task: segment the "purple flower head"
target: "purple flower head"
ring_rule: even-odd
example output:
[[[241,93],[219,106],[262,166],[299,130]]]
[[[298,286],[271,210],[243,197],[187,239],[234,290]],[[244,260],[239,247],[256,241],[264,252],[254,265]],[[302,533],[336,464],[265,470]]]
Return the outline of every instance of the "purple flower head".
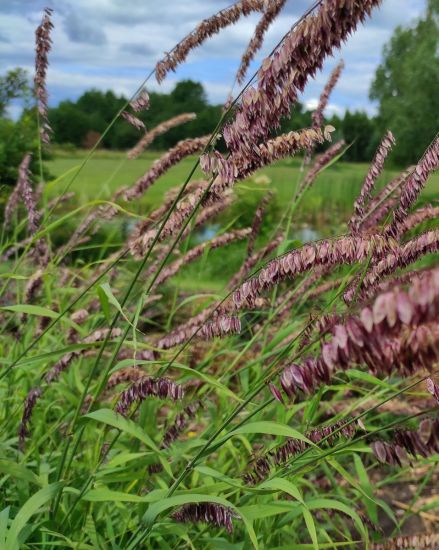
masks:
[[[183,386],[175,383],[167,378],[154,378],[146,376],[134,382],[127,390],[122,392],[116,406],[116,411],[125,416],[133,403],[144,401],[147,397],[155,397],[161,399],[169,399],[175,401],[183,399],[184,393]]]
[[[233,530],[233,525],[232,520],[239,517],[232,509],[216,503],[200,503],[194,504],[190,503],[183,506],[171,516],[177,521],[186,523],[187,522],[197,523],[201,522],[215,525],[219,527],[225,527],[230,534]]]

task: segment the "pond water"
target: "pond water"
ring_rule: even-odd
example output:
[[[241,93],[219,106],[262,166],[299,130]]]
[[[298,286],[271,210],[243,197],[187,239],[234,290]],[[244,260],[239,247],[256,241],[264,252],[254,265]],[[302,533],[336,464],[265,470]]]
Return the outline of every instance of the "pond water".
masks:
[[[209,240],[213,238],[217,234],[221,227],[221,225],[219,224],[208,224],[203,227],[198,231],[197,232],[195,237],[196,241],[196,242],[201,243]]]
[[[290,234],[290,238],[295,240],[299,240],[304,243],[319,240],[324,236],[318,229],[310,226],[303,226],[293,229]],[[197,243],[201,243],[209,240],[216,236],[218,232],[221,228],[221,224],[208,224],[196,232],[195,239]]]
[[[322,233],[315,228],[307,226],[295,229],[291,232],[291,236],[293,239],[297,239],[304,243],[318,240],[322,238]]]

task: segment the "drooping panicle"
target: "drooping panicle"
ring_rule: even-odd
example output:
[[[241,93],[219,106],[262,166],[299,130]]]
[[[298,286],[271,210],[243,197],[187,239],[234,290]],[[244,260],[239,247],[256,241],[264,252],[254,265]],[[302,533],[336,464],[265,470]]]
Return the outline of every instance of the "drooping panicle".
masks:
[[[235,334],[240,332],[241,328],[240,319],[232,315],[227,315],[226,311],[221,308],[219,302],[214,302],[183,324],[175,328],[169,333],[161,337],[156,341],[155,346],[160,349],[169,349],[179,345],[187,341],[195,336],[201,339],[208,340],[216,336],[225,336],[229,334]]]
[[[371,306],[364,307],[358,316],[350,316],[341,324],[337,324],[331,329],[332,341],[322,342],[318,356],[305,358],[300,365],[295,363],[287,367],[281,374],[280,383],[287,396],[293,396],[300,390],[310,395],[322,384],[329,384],[334,371],[347,369],[354,365],[365,364],[373,374],[387,375],[396,370],[403,375],[409,375],[420,368],[431,368],[433,363],[439,359],[439,326],[437,322],[439,311],[439,268],[435,268],[414,279],[408,291],[403,291],[397,287],[390,291],[378,295]]]
[[[35,387],[30,390],[25,400],[23,413],[19,428],[19,440],[20,448],[24,449],[25,438],[29,436],[29,425],[34,407],[35,407],[36,403],[42,394],[41,388]]]
[[[130,201],[140,198],[151,185],[164,173],[171,167],[175,165],[187,156],[194,154],[204,149],[210,140],[210,135],[201,137],[185,139],[179,142],[159,159],[155,161],[149,170],[140,178],[136,182],[133,186],[118,194],[123,195],[125,200]]]
[[[152,288],[155,288],[177,273],[182,267],[194,261],[205,253],[205,251],[222,247],[234,242],[235,242],[245,239],[250,234],[251,229],[247,228],[247,229],[236,230],[225,233],[209,241],[200,244],[191,249],[185,254],[164,268],[158,276]]]
[[[22,200],[26,210],[28,219],[28,223],[29,243],[38,231],[40,226],[41,213],[37,208],[37,202],[35,194],[32,188],[30,177],[30,170],[31,154],[27,153],[23,159],[19,167],[19,174],[16,186],[13,192],[9,198],[8,202],[5,208],[5,227],[10,225],[11,216],[14,209],[16,209],[20,199]],[[47,265],[49,254],[47,243],[42,239],[38,239],[34,246],[33,254],[41,267]]]
[[[350,218],[349,225],[352,234],[358,234],[361,220],[365,214],[365,204],[372,199],[371,193],[378,177],[382,172],[385,160],[395,142],[393,135],[390,131],[387,131],[376,152],[373,160],[365,179],[359,195],[354,204],[355,214]]]
[[[249,466],[243,476],[244,480],[249,484],[254,485],[264,480],[270,473],[274,467],[286,464],[289,460],[300,453],[303,453],[310,445],[305,441],[293,438],[288,438],[285,443],[260,456],[256,457],[250,462]],[[313,429],[304,435],[314,444],[319,444],[324,438],[326,443],[330,446],[334,445],[335,440],[342,436],[349,439],[353,438],[356,432],[357,427],[357,423],[350,418],[346,418],[329,425]],[[272,383],[270,390],[278,401],[283,402],[283,398],[281,393],[276,386]]]
[[[150,99],[149,95],[146,90],[142,90],[138,96],[130,102],[130,105],[132,109],[136,112],[140,112],[148,109],[150,105]]]
[[[279,159],[292,156],[301,151],[306,150],[318,143],[322,143],[326,140],[331,141],[331,132],[335,129],[331,126],[326,126],[323,130],[318,128],[308,128],[283,134],[258,145],[253,144],[251,151],[245,154],[239,153],[231,155],[226,159],[216,150],[213,155],[204,155],[204,171],[217,173],[209,192],[209,196],[221,196],[224,191],[232,186],[235,182],[246,178],[259,169],[270,164]]]
[[[49,144],[51,130],[48,119],[48,95],[46,85],[46,80],[48,65],[48,55],[52,47],[51,32],[53,28],[53,24],[51,18],[53,10],[49,8],[45,8],[43,17],[41,23],[37,28],[35,33],[36,41],[35,71],[34,82],[36,95],[38,103],[38,111],[40,119],[40,138],[43,143]]]
[[[23,177],[22,181],[21,192],[21,196],[27,213],[28,219],[28,231],[31,236],[34,236],[37,232],[39,228],[40,222],[40,216],[37,207],[29,176],[30,172],[27,167],[27,177]]]
[[[208,503],[192,503],[186,504],[173,514],[171,515],[176,521],[185,523],[189,522],[196,523],[201,522],[215,525],[218,527],[225,527],[230,534],[233,530],[233,524],[232,520],[239,517],[232,509],[216,503]]]
[[[382,257],[389,248],[388,240],[380,235],[368,235],[367,238],[347,236],[332,240],[326,240],[307,244],[269,262],[266,267],[260,270],[258,274],[243,283],[233,294],[233,300],[237,309],[241,308],[244,304],[250,302],[264,290],[269,288],[287,278],[292,278],[313,268],[320,266],[331,266],[354,263],[365,259],[372,252],[378,257]]]
[[[255,252],[246,258],[238,272],[232,277],[227,285],[229,289],[234,289],[239,283],[243,281],[250,272],[257,264],[276,250],[283,240],[283,235],[278,235],[266,244],[262,249]]]
[[[420,208],[416,210],[408,216],[402,224],[401,230],[401,234],[405,233],[413,229],[418,225],[430,220],[439,219],[439,206],[435,207],[429,204],[424,207]]]
[[[169,399],[175,401],[184,399],[184,389],[182,385],[177,384],[168,378],[161,377],[155,378],[145,376],[136,381],[126,390],[121,393],[116,406],[116,410],[119,414],[126,415],[133,404],[141,402],[150,397],[155,397],[161,399]]]
[[[162,448],[168,448],[180,435],[186,427],[190,420],[194,418],[197,412],[202,406],[201,401],[196,401],[188,405],[182,412],[177,414],[174,421],[171,426],[168,427],[163,437],[161,445]]]
[[[312,115],[313,127],[322,127],[324,120],[324,111],[326,108],[331,94],[338,81],[343,70],[345,65],[342,59],[332,72],[329,79],[324,88],[320,96],[317,108]]]
[[[278,128],[283,117],[289,116],[291,104],[296,102],[298,95],[304,88],[307,82],[322,66],[324,59],[340,46],[373,9],[380,4],[380,0],[368,0],[361,2],[350,2],[347,7],[345,0],[325,0],[319,3],[315,15],[312,11],[317,5],[312,6],[306,16],[293,27],[273,54],[264,60],[258,74],[258,86],[250,86],[244,93],[234,118],[224,129],[223,134],[228,149],[232,154],[252,155],[253,147],[266,140],[272,131]]]
[[[264,40],[265,34],[272,23],[280,13],[286,2],[286,0],[273,0],[267,3],[264,13],[256,27],[253,35],[242,57],[239,69],[238,68],[236,79],[239,85],[243,84],[248,67],[256,54],[262,46]]]
[[[193,120],[197,117],[195,113],[183,113],[161,123],[151,130],[146,133],[133,148],[129,150],[127,154],[128,158],[132,160],[136,158],[159,136],[165,133],[169,130],[180,125]]]
[[[399,466],[408,461],[408,454],[415,458],[419,455],[425,458],[430,455],[439,452],[439,417],[434,420],[425,419],[421,422],[418,431],[400,429],[395,431],[395,435],[391,441],[376,440],[371,446],[375,456],[380,462]]]
[[[241,330],[241,323],[239,318],[235,316],[219,315],[213,320],[203,325],[199,335],[207,339],[211,339],[215,337],[222,337],[233,334],[239,334]]]
[[[7,201],[4,211],[4,227],[6,228],[10,226],[13,213],[22,199],[24,199],[24,189],[29,189],[31,184],[29,180],[30,170],[29,168],[32,157],[31,153],[26,153],[21,162],[18,171],[18,178],[15,186]]]
[[[385,255],[368,270],[360,280],[354,280],[348,287],[343,296],[346,303],[350,303],[359,294],[363,294],[372,290],[379,284],[384,277],[394,273],[397,269],[406,267],[415,262],[423,256],[427,254],[434,253],[439,250],[439,229],[423,233],[411,239],[402,245],[395,247]]]
[[[145,130],[145,126],[144,122],[137,117],[130,113],[126,111],[122,111],[121,115],[128,123],[136,129],[139,130]]]
[[[156,78],[159,83],[164,79],[169,71],[174,71],[178,65],[184,62],[189,52],[199,46],[210,37],[218,33],[222,29],[227,27],[237,22],[241,16],[245,16],[255,11],[263,12],[266,5],[266,0],[240,0],[231,6],[220,11],[216,14],[202,21],[195,30],[188,35],[175,46],[172,51],[165,56],[162,60],[157,63],[155,70]]]
[[[409,210],[416,200],[424,187],[431,173],[439,168],[439,133],[425,152],[423,156],[414,169],[410,176],[408,176],[402,187],[399,207],[393,213],[393,221],[386,229],[385,234],[391,236],[398,238],[403,229],[405,220]]]

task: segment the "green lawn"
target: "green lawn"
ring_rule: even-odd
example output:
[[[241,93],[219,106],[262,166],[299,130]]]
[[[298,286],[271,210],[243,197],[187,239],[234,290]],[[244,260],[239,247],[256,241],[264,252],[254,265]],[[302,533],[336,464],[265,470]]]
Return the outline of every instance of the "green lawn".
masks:
[[[305,196],[296,215],[298,220],[319,225],[335,221],[340,222],[348,219],[352,210],[352,206],[368,168],[367,164],[354,164],[339,161],[321,173],[312,189]],[[97,151],[74,180],[70,189],[76,193],[75,203],[83,204],[94,199],[109,199],[114,191],[120,187],[129,185],[146,172],[154,160],[159,157],[161,153],[149,152],[134,161],[126,160],[124,152]],[[243,192],[260,194],[269,188],[275,189],[278,205],[282,208],[290,199],[296,186],[300,173],[301,159],[286,159],[260,171],[248,181],[238,185]],[[140,202],[129,205],[131,210],[140,213],[159,204],[165,191],[183,182],[194,165],[195,156],[184,160],[157,181],[148,191]],[[72,170],[64,179],[52,187],[51,192],[53,196],[61,192],[74,176],[74,168],[80,166],[86,154],[83,150],[75,152],[57,152],[52,160],[47,163],[51,174],[58,177]],[[430,180],[421,198],[422,202],[430,201],[439,196],[439,174],[435,174]],[[398,173],[397,169],[386,170],[378,183],[387,182]],[[203,177],[198,169],[193,178]]]

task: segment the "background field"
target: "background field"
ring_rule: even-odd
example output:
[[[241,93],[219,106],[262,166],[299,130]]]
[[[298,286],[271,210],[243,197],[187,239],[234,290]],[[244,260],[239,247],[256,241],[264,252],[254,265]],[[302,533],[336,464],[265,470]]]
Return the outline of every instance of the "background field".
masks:
[[[297,213],[297,220],[318,225],[338,221],[347,221],[352,211],[352,205],[360,189],[368,169],[369,164],[337,162],[326,169],[318,177],[315,184],[305,196]],[[76,193],[75,201],[81,204],[97,198],[109,199],[114,191],[122,186],[130,184],[144,174],[161,153],[150,151],[134,161],[127,160],[124,152],[104,151],[97,151],[92,160],[88,163],[75,180],[70,189]],[[248,181],[237,185],[237,189],[250,187],[256,193],[263,193],[269,188],[275,190],[277,201],[282,205],[289,201],[294,193],[301,171],[302,160],[297,158],[280,161],[260,171]],[[196,161],[196,157],[188,157],[170,170],[150,188],[141,202],[142,207],[134,203],[130,205],[136,211],[144,213],[143,207],[155,207],[160,204],[164,193],[170,188],[183,182]],[[72,177],[75,168],[80,166],[86,155],[85,151],[79,150],[73,153],[58,151],[52,160],[46,164],[55,178],[72,171],[51,193],[55,196]],[[421,203],[436,200],[439,196],[439,174],[435,173],[431,178],[421,197]],[[386,168],[378,182],[386,182],[401,172],[401,167]],[[193,179],[202,177],[202,172],[198,169]]]

